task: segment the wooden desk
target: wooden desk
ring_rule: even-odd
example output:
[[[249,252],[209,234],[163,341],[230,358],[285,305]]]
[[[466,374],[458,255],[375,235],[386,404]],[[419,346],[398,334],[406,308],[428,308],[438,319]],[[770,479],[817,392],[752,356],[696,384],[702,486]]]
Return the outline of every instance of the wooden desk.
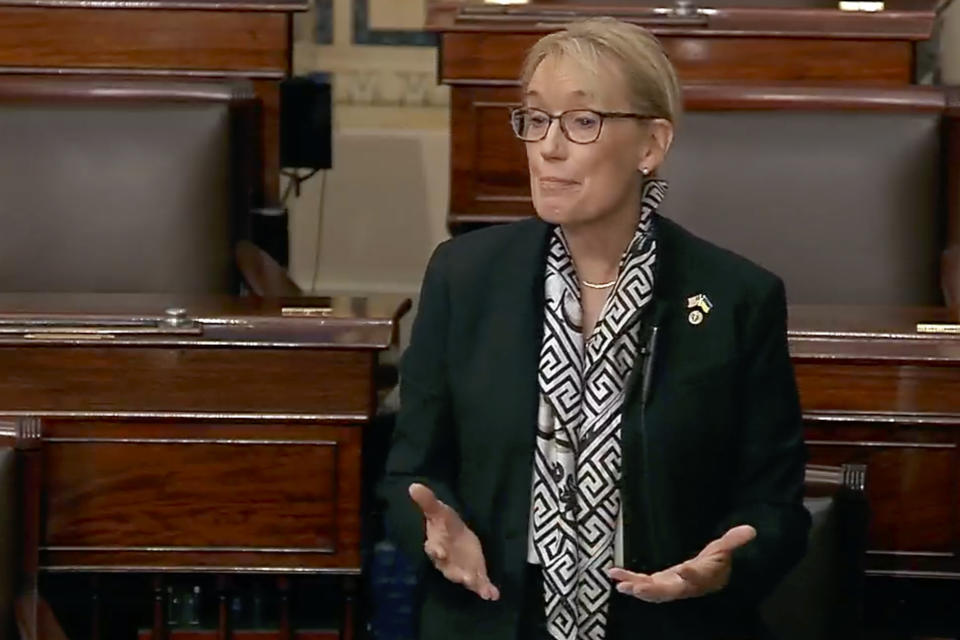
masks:
[[[400,297],[335,298],[329,317],[282,317],[279,303],[223,298],[169,299],[157,296],[0,296],[0,416],[22,455],[26,586],[36,585],[38,573],[88,572],[95,573],[335,574],[355,577],[361,571],[361,435],[376,410],[374,374],[378,353],[395,343],[398,321],[410,304]],[[153,637],[164,637],[163,592],[159,585]],[[326,302],[305,297],[290,302],[303,309]],[[163,313],[171,307],[184,308],[185,318]],[[351,614],[345,613],[347,637],[352,637]]]
[[[916,45],[932,36],[940,3],[936,0],[886,0],[886,11],[873,13],[839,11],[836,2],[821,0],[722,0],[695,3],[690,16],[675,12],[672,3],[646,0],[536,0],[520,6],[487,4],[480,0],[434,0],[429,4],[426,27],[439,33],[442,53],[440,68],[441,80],[455,86],[515,83],[526,51],[539,37],[574,19],[608,14],[647,27],[660,38],[684,81],[838,81],[845,85],[870,84],[905,85],[915,81]]]
[[[871,308],[790,307],[790,343],[802,403],[810,461],[819,464],[865,463],[870,520],[865,568],[867,575],[893,593],[886,597],[894,604],[875,602],[867,616],[897,618],[889,609],[911,598],[933,601],[938,596],[927,587],[919,591],[911,579],[931,578],[941,593],[955,593],[960,582],[960,513],[957,508],[960,497],[960,335],[917,334],[917,322],[960,322],[960,310]],[[928,608],[925,601],[904,605]],[[950,612],[937,612],[945,618]]]
[[[439,80],[451,87],[451,131],[452,141],[449,221],[452,228],[501,220],[505,217],[532,214],[522,146],[510,137],[507,113],[519,100],[517,81],[526,51],[541,36],[573,18],[610,14],[646,26],[661,39],[683,83],[720,82],[731,84],[785,82],[845,86],[903,86],[916,82],[917,46],[930,38],[938,19],[938,0],[893,0],[886,3],[887,10],[876,14],[841,12],[834,3],[820,0],[724,0],[708,3],[710,10],[691,16],[678,16],[649,2],[634,0],[541,0],[518,6],[484,4],[478,0],[434,0],[428,7],[426,27],[438,33],[440,46]]]
[[[791,307],[790,340],[805,419],[807,440],[812,462],[822,464],[856,462],[868,464],[867,494],[871,509],[867,570],[870,575],[960,577],[960,515],[957,511],[960,452],[960,335],[918,334],[915,329],[917,322],[944,321],[960,322],[960,311],[943,309],[915,309]]]
[[[0,0],[0,74],[41,74],[170,78],[174,79],[242,77],[252,80],[262,104],[262,133],[265,175],[264,190],[269,205],[279,197],[279,82],[292,72],[292,12],[307,10],[307,0],[119,0]]]
[[[390,346],[407,301],[395,298],[334,301],[334,317],[324,321],[279,317],[277,304],[247,300],[164,300],[156,298],[0,296],[0,330],[28,317],[161,321],[169,304],[181,304],[197,322],[174,333],[141,334],[94,339],[0,335],[0,418],[10,421],[0,436],[15,437],[26,465],[25,502],[31,554],[25,557],[28,581],[41,573],[90,572],[323,574],[356,575],[359,571],[360,433],[374,411],[373,367],[379,351]],[[866,463],[871,514],[866,570],[872,578],[943,578],[946,586],[960,579],[960,454],[960,336],[916,334],[917,321],[960,321],[960,310],[791,307],[790,341],[803,408],[812,464]],[[155,638],[163,635],[162,615],[156,614]]]

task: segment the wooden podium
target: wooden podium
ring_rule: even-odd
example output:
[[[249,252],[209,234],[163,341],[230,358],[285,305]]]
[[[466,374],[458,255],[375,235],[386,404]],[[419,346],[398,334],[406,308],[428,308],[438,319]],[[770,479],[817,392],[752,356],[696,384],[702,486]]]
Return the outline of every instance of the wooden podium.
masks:
[[[400,297],[291,299],[289,304],[230,298],[169,298],[161,296],[4,296],[0,303],[0,419],[8,422],[0,435],[15,439],[21,462],[24,594],[36,593],[38,574],[132,573],[156,575],[153,638],[166,638],[163,575],[176,574],[342,575],[352,587],[361,570],[361,446],[363,430],[376,411],[375,371],[379,353],[395,344],[398,322],[410,303]],[[353,638],[351,600],[344,601],[342,638]],[[293,638],[288,615],[279,637]],[[228,611],[222,608],[219,625],[230,628]]]
[[[179,80],[194,78],[213,79],[238,78],[251,79],[262,104],[262,133],[265,175],[264,188],[268,205],[278,198],[279,170],[279,82],[292,72],[292,13],[307,10],[307,0],[0,0],[0,74],[78,75],[88,77],[163,78]]]

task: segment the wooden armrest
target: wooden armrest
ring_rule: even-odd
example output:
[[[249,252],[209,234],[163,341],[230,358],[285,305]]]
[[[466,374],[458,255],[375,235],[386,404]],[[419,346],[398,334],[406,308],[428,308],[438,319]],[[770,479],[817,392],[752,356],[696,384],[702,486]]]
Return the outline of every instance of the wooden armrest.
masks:
[[[941,283],[946,306],[953,307],[960,305],[960,246],[955,245],[946,249],[943,253],[941,259]]]
[[[20,640],[69,640],[56,618],[51,608],[44,598],[35,593],[27,593],[17,598],[14,604],[15,617]]]
[[[243,239],[237,245],[235,251],[237,265],[244,281],[251,292],[258,297],[274,298],[297,297],[302,295],[302,291],[292,280],[287,273],[271,256],[251,242]]]

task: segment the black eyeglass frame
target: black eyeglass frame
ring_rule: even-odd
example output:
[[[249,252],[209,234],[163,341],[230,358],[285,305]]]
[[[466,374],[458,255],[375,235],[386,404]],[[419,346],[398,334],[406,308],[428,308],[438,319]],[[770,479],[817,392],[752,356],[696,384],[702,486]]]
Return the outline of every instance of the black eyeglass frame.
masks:
[[[539,142],[547,136],[554,120],[558,120],[561,131],[567,140],[575,144],[591,144],[596,142],[602,133],[604,121],[609,118],[630,118],[640,120],[656,119],[660,116],[628,112],[606,111],[600,111],[589,109],[575,109],[567,110],[555,115],[551,114],[544,110],[532,107],[518,107],[510,110],[510,119],[511,129],[517,138],[525,142]],[[589,113],[599,116],[600,122],[596,135],[591,141],[579,141],[572,138],[564,124],[563,116],[570,113]],[[530,111],[545,115],[549,121],[541,136],[536,138],[529,138],[521,137],[514,125],[517,114]]]

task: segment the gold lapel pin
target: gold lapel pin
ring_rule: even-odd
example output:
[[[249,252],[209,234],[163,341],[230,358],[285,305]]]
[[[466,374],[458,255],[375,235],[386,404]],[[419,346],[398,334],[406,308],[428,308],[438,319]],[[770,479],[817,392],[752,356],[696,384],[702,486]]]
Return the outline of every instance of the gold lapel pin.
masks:
[[[692,309],[688,316],[688,321],[693,325],[699,325],[703,320],[706,314],[709,314],[713,307],[713,304],[705,294],[697,294],[688,298],[688,309]]]

